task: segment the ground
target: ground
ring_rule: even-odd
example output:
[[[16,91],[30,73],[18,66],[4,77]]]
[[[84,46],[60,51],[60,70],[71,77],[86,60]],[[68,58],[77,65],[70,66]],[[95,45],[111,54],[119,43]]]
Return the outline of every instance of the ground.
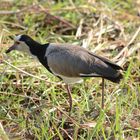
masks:
[[[134,1],[132,0],[67,0],[50,0],[46,1],[40,0],[1,0],[0,9],[0,90],[0,139],[5,140],[20,140],[24,139],[29,140],[61,140],[65,139],[76,140],[120,140],[124,139],[129,140],[138,140],[140,137],[140,8],[140,4],[139,0]],[[64,85],[60,80],[52,75],[38,62],[28,56],[20,52],[13,52],[7,55],[5,52],[14,41],[10,38],[17,34],[27,34],[42,43],[52,42],[59,43],[67,43],[78,44],[88,49],[97,54],[108,58],[123,67],[123,78],[119,84],[115,84],[105,80],[105,107],[103,111],[101,108],[101,78],[90,78],[84,79],[84,83],[71,86],[73,101],[73,107],[70,115],[68,111],[69,108],[68,99]]]

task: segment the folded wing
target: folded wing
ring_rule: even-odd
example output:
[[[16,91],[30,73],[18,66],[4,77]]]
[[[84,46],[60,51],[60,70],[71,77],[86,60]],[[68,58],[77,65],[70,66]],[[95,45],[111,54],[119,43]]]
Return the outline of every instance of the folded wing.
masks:
[[[107,79],[113,82],[119,82],[122,77],[122,75],[120,71],[121,67],[112,62],[105,58],[95,55],[83,48],[78,46],[73,46],[65,44],[68,46],[62,45],[56,45],[54,44],[48,48],[47,58],[48,64],[53,73],[57,75],[62,75],[68,77],[102,77]]]

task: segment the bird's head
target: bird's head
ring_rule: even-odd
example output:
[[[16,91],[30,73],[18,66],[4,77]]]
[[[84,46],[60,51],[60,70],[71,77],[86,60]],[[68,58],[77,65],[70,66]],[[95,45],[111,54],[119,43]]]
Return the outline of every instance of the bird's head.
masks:
[[[31,54],[31,49],[30,51],[31,47],[31,45],[32,47],[34,42],[35,42],[32,38],[27,35],[17,35],[17,37],[16,35],[14,39],[14,43],[6,52],[6,53],[10,53],[11,51],[16,50],[28,53],[29,54]]]

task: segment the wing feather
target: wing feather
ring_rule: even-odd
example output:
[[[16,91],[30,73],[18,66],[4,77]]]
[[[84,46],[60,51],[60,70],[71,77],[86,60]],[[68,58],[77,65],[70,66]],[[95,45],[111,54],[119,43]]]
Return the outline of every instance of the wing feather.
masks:
[[[47,57],[48,63],[49,66],[54,73],[59,75],[63,75],[69,77],[77,77],[81,76],[78,74],[82,73],[87,74],[89,73],[89,65],[93,63],[94,59],[91,59],[87,57],[88,53],[75,48],[71,49],[69,48],[65,48],[61,47],[60,49],[56,48],[49,53]]]
[[[113,78],[117,77],[119,73],[118,72],[117,70],[121,68],[120,67],[107,59],[97,56],[91,53],[85,49],[79,46],[66,45],[52,45],[48,51],[47,56],[48,64],[52,71],[54,73],[57,75],[61,75],[69,77],[95,77],[105,77]]]

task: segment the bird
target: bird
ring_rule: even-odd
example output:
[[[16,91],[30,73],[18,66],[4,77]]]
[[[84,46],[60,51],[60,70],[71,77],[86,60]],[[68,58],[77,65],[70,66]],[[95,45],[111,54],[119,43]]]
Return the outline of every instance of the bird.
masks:
[[[69,108],[70,112],[72,108],[72,97],[70,87],[71,84],[80,83],[82,82],[84,77],[98,77],[102,78],[102,100],[101,104],[102,110],[104,107],[104,79],[106,79],[110,81],[115,83],[119,83],[123,76],[122,72],[123,68],[106,58],[95,54],[88,50],[80,46],[66,43],[61,44],[57,43],[50,43],[42,44],[38,42],[32,38],[28,35],[24,34],[19,34],[21,35],[16,35],[13,40],[14,40],[14,44],[6,50],[6,53],[9,53],[14,50],[24,52],[38,59],[41,64],[51,73],[55,76],[61,79],[65,84],[66,89],[69,97],[69,102],[70,110]]]

